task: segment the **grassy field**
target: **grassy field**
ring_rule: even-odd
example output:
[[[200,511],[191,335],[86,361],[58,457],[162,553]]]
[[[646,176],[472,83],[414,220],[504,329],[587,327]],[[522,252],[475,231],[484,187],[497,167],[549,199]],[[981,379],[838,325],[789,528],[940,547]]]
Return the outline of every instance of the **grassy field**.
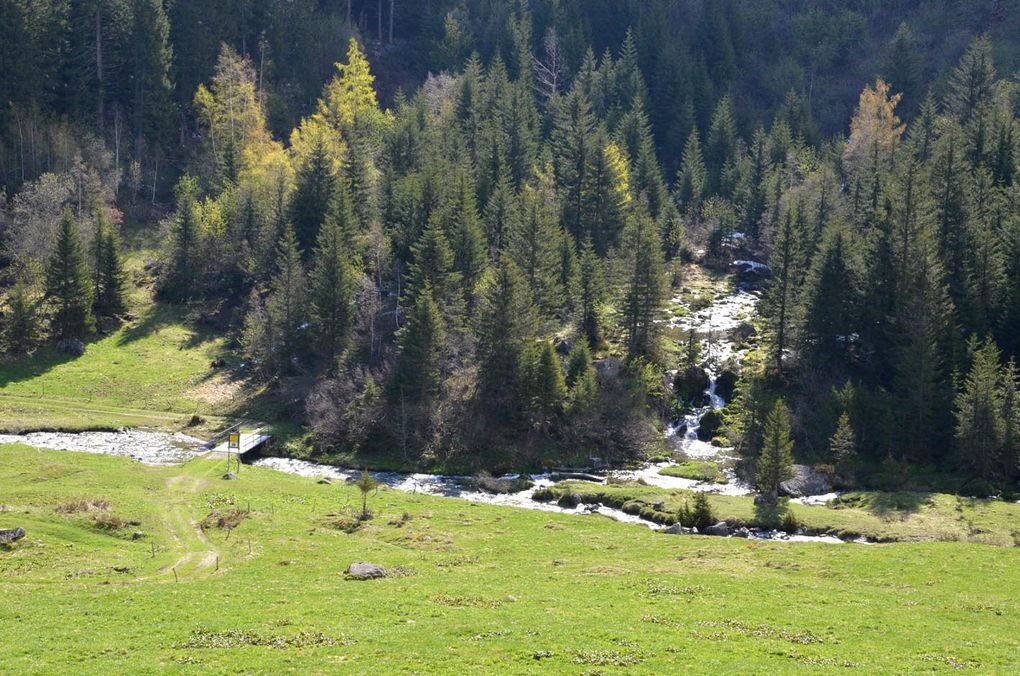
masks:
[[[0,446],[0,527],[24,526],[29,537],[0,551],[0,663],[6,673],[341,673],[489,673],[846,672],[950,671],[969,667],[984,672],[1015,673],[1020,666],[1020,550],[965,543],[919,543],[869,546],[779,543],[660,534],[607,520],[494,507],[383,490],[369,499],[375,518],[353,533],[343,530],[357,501],[356,489],[245,467],[238,482],[222,482],[223,462],[199,459],[183,467],[149,468],[122,459]],[[385,564],[393,574],[385,580],[346,581],[343,572],[352,561]]]
[[[939,493],[899,492],[852,492],[827,505],[803,505],[790,502],[787,506],[797,522],[810,532],[831,534],[844,538],[864,537],[878,541],[964,541],[1006,547],[1020,546],[1020,504],[998,500],[968,498]],[[656,520],[673,517],[683,504],[693,503],[693,492],[666,489],[630,482],[606,485],[577,481],[564,481],[551,488],[553,498],[559,499],[565,494],[571,494],[586,503],[601,503]],[[709,495],[709,500],[717,519],[754,525],[759,519],[752,496]],[[653,506],[660,503],[662,508],[656,510]]]

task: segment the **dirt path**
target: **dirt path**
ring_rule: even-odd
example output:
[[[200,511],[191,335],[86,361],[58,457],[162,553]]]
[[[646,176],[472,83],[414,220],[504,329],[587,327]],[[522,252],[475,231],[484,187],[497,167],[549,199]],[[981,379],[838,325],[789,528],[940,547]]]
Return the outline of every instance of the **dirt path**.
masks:
[[[175,562],[160,569],[153,577],[166,578],[173,577],[175,569],[178,580],[192,578],[197,574],[204,574],[216,565],[222,553],[208,538],[198,522],[190,517],[189,512],[192,497],[206,485],[205,479],[187,475],[180,475],[167,479],[166,484],[168,495],[165,516],[165,520],[172,536],[174,549],[186,550]]]

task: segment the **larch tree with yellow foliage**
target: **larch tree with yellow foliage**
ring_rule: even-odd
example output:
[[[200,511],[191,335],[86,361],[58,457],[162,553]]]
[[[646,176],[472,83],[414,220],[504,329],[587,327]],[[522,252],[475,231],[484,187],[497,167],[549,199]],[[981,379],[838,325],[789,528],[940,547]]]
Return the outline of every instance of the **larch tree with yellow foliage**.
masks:
[[[844,159],[851,171],[860,171],[874,166],[887,166],[905,130],[905,126],[896,114],[895,109],[901,98],[900,94],[890,94],[890,87],[884,80],[878,79],[873,87],[865,87],[860,95],[858,107],[851,123],[849,140],[844,151]]]

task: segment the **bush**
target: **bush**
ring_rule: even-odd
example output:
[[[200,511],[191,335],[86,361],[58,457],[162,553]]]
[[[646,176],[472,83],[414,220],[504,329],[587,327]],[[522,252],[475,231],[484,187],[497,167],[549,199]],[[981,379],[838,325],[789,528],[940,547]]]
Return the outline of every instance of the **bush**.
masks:
[[[801,525],[799,521],[793,513],[788,508],[780,521],[779,529],[789,534],[794,534],[800,529]]]
[[[716,517],[712,509],[707,494],[698,492],[695,498],[694,507],[691,513],[691,519],[694,527],[697,527],[700,531],[717,522]]]

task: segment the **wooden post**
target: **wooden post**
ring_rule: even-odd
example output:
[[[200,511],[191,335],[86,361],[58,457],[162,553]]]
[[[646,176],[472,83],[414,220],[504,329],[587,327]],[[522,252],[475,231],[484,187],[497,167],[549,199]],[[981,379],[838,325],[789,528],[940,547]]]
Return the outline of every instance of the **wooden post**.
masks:
[[[175,566],[172,570],[174,574],[175,582],[176,583],[180,582],[179,581],[178,577]]]

